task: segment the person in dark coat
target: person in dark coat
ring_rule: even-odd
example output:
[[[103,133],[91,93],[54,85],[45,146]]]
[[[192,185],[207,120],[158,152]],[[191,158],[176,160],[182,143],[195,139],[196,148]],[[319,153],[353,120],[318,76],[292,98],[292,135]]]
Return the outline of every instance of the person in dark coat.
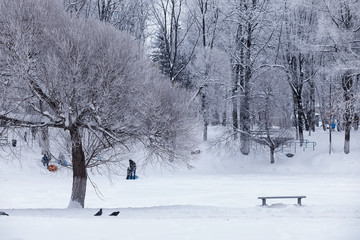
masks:
[[[49,162],[50,160],[46,154],[44,154],[41,161],[42,161],[43,165],[49,167]]]
[[[127,179],[135,179],[136,173],[136,163],[132,160],[130,158],[129,162],[128,175],[129,178]]]

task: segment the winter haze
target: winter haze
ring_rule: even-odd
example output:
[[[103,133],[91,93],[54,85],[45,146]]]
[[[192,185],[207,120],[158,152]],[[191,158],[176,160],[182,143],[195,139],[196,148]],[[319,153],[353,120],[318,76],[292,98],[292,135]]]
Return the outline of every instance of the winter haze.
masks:
[[[0,239],[150,239],[336,239],[356,240],[360,238],[360,137],[359,133],[360,101],[360,0],[354,0],[100,0],[0,0]],[[305,196],[300,206],[296,198],[267,199],[265,207],[258,197]]]

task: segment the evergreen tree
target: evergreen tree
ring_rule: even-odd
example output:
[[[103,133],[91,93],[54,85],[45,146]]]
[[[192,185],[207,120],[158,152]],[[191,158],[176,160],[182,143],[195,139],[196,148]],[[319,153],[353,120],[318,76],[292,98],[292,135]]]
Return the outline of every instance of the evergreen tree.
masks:
[[[176,75],[176,76],[173,82],[180,85],[180,86],[188,89],[192,87],[190,76],[190,73],[185,68],[187,64],[187,59],[181,51],[178,51],[177,55],[177,59],[175,63],[171,62],[169,54],[166,47],[166,41],[163,35],[159,33],[155,35],[155,39],[153,43],[151,55],[152,60],[156,65],[159,71],[164,75],[168,77]]]

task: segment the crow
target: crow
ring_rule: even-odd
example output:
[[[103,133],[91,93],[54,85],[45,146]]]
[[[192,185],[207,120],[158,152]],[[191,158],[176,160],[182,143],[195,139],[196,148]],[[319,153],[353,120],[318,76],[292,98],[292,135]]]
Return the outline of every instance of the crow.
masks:
[[[116,211],[112,213],[108,216],[116,216],[121,212],[118,211]]]
[[[10,215],[2,211],[0,211],[0,215],[8,216]]]
[[[102,208],[94,215],[95,216],[101,216],[102,214]]]

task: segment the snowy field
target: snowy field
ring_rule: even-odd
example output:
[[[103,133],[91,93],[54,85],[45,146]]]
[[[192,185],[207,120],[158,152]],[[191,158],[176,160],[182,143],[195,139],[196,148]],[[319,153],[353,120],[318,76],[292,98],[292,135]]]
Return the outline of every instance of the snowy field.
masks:
[[[352,133],[351,154],[347,155],[342,154],[343,133],[333,133],[334,145],[333,154],[328,155],[328,137],[326,133],[319,131],[307,139],[318,143],[314,150],[297,150],[293,158],[286,158],[282,152],[277,153],[275,165],[269,164],[268,152],[258,148],[256,156],[243,157],[230,151],[201,147],[202,151],[192,170],[169,171],[165,169],[151,168],[139,172],[140,178],[134,181],[127,181],[123,175],[110,181],[104,176],[92,176],[91,179],[98,185],[103,198],[99,198],[89,183],[84,209],[67,209],[71,191],[71,174],[64,169],[52,174],[42,167],[38,151],[22,149],[22,159],[21,167],[18,161],[0,161],[0,211],[4,211],[11,216],[0,216],[0,240],[57,240],[80,239],[93,240],[132,239],[141,240],[230,239],[274,239],[355,240],[360,239],[360,133]],[[267,201],[268,206],[262,206],[258,196],[305,195],[301,206],[296,205],[296,199],[275,199]],[[99,217],[92,216],[102,207],[104,214]],[[107,216],[114,211],[121,211],[117,217]],[[17,148],[21,149],[21,142]]]

